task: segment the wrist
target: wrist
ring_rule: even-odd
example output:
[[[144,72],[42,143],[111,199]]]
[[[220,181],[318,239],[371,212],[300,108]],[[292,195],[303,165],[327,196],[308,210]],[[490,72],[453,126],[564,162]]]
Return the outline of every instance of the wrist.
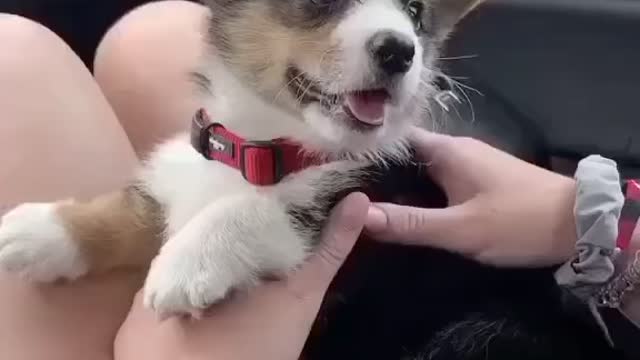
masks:
[[[559,199],[557,218],[558,222],[554,228],[553,235],[553,252],[554,258],[557,262],[562,263],[567,261],[573,257],[575,253],[575,248],[578,238],[576,222],[576,218],[574,212],[577,193],[577,182],[573,178],[563,177],[559,183],[558,198]]]

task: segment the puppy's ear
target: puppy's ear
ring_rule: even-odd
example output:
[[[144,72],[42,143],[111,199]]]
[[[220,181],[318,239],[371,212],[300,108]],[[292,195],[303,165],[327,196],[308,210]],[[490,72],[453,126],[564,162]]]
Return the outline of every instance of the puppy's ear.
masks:
[[[439,39],[444,40],[458,22],[460,20],[477,6],[485,0],[433,0],[432,6],[433,10],[433,18],[436,25],[436,34]]]

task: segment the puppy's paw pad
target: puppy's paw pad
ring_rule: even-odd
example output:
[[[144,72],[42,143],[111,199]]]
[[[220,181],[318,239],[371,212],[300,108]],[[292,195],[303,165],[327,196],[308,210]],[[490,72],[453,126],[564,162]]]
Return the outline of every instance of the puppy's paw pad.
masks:
[[[70,236],[56,213],[56,205],[51,203],[27,203],[17,207],[3,216],[0,225],[0,269],[6,271],[18,274],[33,281],[50,282],[61,278],[74,279],[86,273],[88,267],[82,260],[81,255],[77,246]]]

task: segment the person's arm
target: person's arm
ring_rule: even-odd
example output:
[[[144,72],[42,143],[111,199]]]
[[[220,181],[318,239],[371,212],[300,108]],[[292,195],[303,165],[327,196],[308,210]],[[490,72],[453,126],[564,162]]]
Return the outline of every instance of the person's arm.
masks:
[[[634,288],[640,284],[640,245],[636,237],[640,237],[640,230],[634,234],[634,230],[638,224],[640,199],[640,187],[638,182],[634,180],[621,181],[617,165],[614,161],[598,156],[590,156],[580,161],[574,177],[576,182],[575,202],[573,211],[577,238],[574,248],[574,255],[555,273],[558,284],[566,288],[587,304],[610,344],[621,350],[631,358],[640,358],[640,347],[636,344],[640,338],[640,321],[638,310],[640,299]]]

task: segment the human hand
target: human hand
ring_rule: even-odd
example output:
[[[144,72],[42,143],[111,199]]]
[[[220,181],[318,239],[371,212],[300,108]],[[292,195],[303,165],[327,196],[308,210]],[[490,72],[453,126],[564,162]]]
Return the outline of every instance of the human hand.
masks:
[[[428,173],[443,189],[449,198],[449,207],[442,209],[427,209],[388,204],[372,204],[365,229],[375,239],[392,242],[436,247],[462,254],[486,264],[501,266],[543,266],[561,263],[571,258],[577,238],[573,211],[576,187],[574,180],[545,170],[525,162],[477,140],[440,135],[416,128],[412,141],[421,160],[429,164]]]
[[[362,230],[370,202],[363,194],[351,194],[340,203],[333,212],[325,229],[321,245],[301,268],[286,279],[267,283],[252,289],[247,293],[239,293],[227,302],[215,306],[203,319],[195,321],[185,319],[171,318],[160,324],[152,312],[144,308],[139,294],[115,341],[114,351],[116,360],[173,359],[227,359],[298,360],[318,312],[325,293],[338,270],[353,247]]]

